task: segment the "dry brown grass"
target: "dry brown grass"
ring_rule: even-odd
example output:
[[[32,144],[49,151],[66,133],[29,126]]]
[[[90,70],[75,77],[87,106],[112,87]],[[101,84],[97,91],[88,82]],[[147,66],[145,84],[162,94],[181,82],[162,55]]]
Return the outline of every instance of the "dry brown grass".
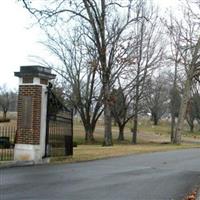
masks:
[[[2,122],[0,123],[0,127],[5,127],[12,126],[16,126],[17,124],[16,120],[12,120],[9,122]]]
[[[135,154],[148,153],[152,152],[169,151],[174,150],[191,148],[195,148],[199,147],[199,145],[189,144],[176,145],[168,144],[160,144],[150,143],[148,144],[128,145],[116,145],[108,147],[103,147],[100,145],[80,145],[76,148],[74,148],[74,153],[73,157],[67,157],[53,158],[52,157],[51,162],[55,163],[63,162],[70,163],[84,161],[95,160],[104,158],[108,158],[122,156]]]
[[[73,157],[67,157],[51,158],[52,162],[76,162],[108,158],[127,155],[152,152],[167,151],[179,149],[192,148],[196,148],[200,146],[197,144],[185,144],[180,145],[165,144],[171,140],[169,134],[164,134],[162,129],[166,128],[164,124],[159,129],[154,132],[152,130],[153,128],[146,125],[145,128],[140,126],[139,129],[138,140],[139,144],[135,145],[130,145],[132,136],[129,128],[125,128],[125,142],[121,143],[117,142],[118,132],[118,127],[112,127],[114,146],[108,147],[102,147],[103,138],[104,134],[103,135],[104,129],[103,124],[98,124],[96,128],[94,136],[95,136],[96,143],[91,145],[86,145],[84,139],[84,130],[83,126],[79,123],[74,123],[74,141],[78,143],[78,147],[74,149],[74,153]],[[200,141],[199,136],[194,138],[190,136],[189,138],[183,138],[190,142],[196,141],[194,142]],[[9,125],[16,125],[16,120],[13,120],[9,123],[0,123],[0,126]]]
[[[17,112],[7,112],[7,118],[12,120],[16,120],[17,118]],[[3,117],[3,113],[4,112],[0,111],[0,117]]]

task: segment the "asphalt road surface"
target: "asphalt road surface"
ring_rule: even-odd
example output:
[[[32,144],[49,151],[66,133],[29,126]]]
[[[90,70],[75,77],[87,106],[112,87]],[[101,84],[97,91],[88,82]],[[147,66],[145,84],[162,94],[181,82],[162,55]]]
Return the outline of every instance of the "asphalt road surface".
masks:
[[[182,150],[170,152],[158,153],[152,153],[140,155],[136,155],[110,159],[72,164],[46,165],[0,169],[0,200],[27,200],[31,199],[42,200],[125,200],[160,200],[164,199],[171,200],[179,200],[183,199],[184,195],[200,184],[200,149],[191,149],[189,150]]]

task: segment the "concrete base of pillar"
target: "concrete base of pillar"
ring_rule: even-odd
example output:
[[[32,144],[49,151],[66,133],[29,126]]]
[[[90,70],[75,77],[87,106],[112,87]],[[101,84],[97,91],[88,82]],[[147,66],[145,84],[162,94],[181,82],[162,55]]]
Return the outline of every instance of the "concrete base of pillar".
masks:
[[[37,161],[42,160],[41,150],[40,149],[40,145],[21,144],[15,144],[14,153],[14,160],[17,161]]]

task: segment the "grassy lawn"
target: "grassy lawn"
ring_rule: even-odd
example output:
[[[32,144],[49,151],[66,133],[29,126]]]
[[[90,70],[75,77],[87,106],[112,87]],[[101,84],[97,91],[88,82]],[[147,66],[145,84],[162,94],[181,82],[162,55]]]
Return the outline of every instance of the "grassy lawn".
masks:
[[[83,126],[79,123],[74,123],[74,141],[78,144],[78,148],[74,148],[74,153],[73,157],[67,157],[53,158],[50,160],[54,163],[65,162],[67,163],[83,161],[94,160],[105,158],[109,158],[114,157],[126,155],[145,153],[154,152],[167,151],[174,150],[192,148],[199,148],[200,146],[199,144],[191,143],[191,141],[200,141],[200,132],[195,133],[196,137],[194,139],[193,134],[185,132],[183,138],[185,142],[180,145],[176,145],[170,144],[170,123],[165,121],[160,123],[158,126],[153,126],[150,121],[144,120],[139,123],[138,140],[138,145],[132,145],[131,142],[132,136],[130,131],[130,127],[125,128],[125,141],[119,143],[117,140],[118,134],[118,128],[115,126],[112,127],[113,136],[113,140],[114,146],[108,147],[102,147],[103,139],[103,124],[98,124],[96,128],[94,136],[95,136],[95,143],[91,144],[86,144],[84,140],[84,131]]]
[[[62,162],[71,163],[83,161],[96,160],[104,158],[108,158],[122,156],[136,154],[146,153],[155,152],[168,151],[181,149],[194,148],[199,148],[199,145],[191,144],[182,144],[180,145],[164,144],[149,143],[147,144],[130,145],[125,144],[127,145],[122,144],[122,145],[117,144],[113,146],[109,147],[103,147],[100,145],[79,145],[78,147],[74,148],[74,155],[71,157],[62,157],[52,158],[51,161],[53,163],[58,163]]]
[[[144,120],[144,119],[139,121],[138,126],[138,143],[150,143],[148,142],[163,143],[170,142],[170,122],[168,121],[160,121],[158,125],[157,126],[153,125],[151,121],[149,120]],[[189,141],[193,140],[195,141],[199,139],[199,143],[200,141],[200,127],[196,127],[196,128],[193,133],[189,132],[189,128],[186,123],[185,125],[183,135],[182,137],[184,141]],[[74,141],[75,141],[79,144],[85,144],[84,137],[84,129],[82,125],[78,122],[74,122]],[[104,129],[103,124],[98,124],[95,130],[94,136],[96,141],[95,145],[96,144],[102,144],[103,142]],[[130,130],[132,126],[130,122],[125,129],[124,134],[125,138],[124,142],[121,143],[125,144],[129,144],[131,143],[132,135]],[[118,133],[118,129],[117,125],[112,127],[113,140],[114,144],[118,144],[119,142],[117,141]]]
[[[141,120],[139,124],[139,130],[145,132],[158,134],[163,135],[169,135],[170,133],[171,128],[170,125],[170,121],[164,120],[160,121],[158,125],[157,126],[153,125],[151,121],[149,120]],[[196,126],[193,133],[192,134],[189,130],[189,127],[186,122],[184,125],[183,137],[184,136],[200,136],[200,128],[197,124]]]
[[[104,147],[102,146],[104,134],[104,129],[102,121],[98,123],[94,134],[95,142],[91,144],[86,144],[84,138],[84,129],[80,121],[74,121],[74,140],[78,145],[78,147],[74,148],[74,153],[73,157],[59,157],[50,159],[53,162],[75,162],[93,160],[113,157],[127,155],[135,154],[152,152],[167,151],[179,149],[194,148],[200,147],[196,142],[200,142],[200,132],[198,127],[196,128],[194,133],[190,133],[187,124],[184,128],[185,130],[182,138],[184,142],[180,145],[174,145],[170,144],[170,122],[166,121],[162,121],[156,126],[152,125],[152,122],[143,119],[139,121],[138,126],[138,145],[132,145],[131,142],[132,137],[130,129],[132,128],[130,122],[125,129],[125,141],[121,142],[117,141],[118,133],[118,126],[112,126],[113,140],[114,146],[108,147]],[[16,121],[12,120],[9,124],[7,123],[0,124],[0,126],[8,125],[16,126]]]

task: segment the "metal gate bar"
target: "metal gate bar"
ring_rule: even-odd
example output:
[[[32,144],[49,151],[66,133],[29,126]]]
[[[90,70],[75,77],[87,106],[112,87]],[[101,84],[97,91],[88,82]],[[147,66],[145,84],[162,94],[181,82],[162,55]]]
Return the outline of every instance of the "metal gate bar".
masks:
[[[48,94],[47,115],[47,119],[46,140],[46,156],[62,156],[73,155],[73,113],[71,109],[66,108],[63,104],[58,98],[52,91],[52,87],[50,84],[48,87]]]
[[[0,161],[11,160],[15,159],[14,158],[14,148],[15,140],[16,130],[16,126],[13,126],[3,125],[1,126],[0,127]]]

